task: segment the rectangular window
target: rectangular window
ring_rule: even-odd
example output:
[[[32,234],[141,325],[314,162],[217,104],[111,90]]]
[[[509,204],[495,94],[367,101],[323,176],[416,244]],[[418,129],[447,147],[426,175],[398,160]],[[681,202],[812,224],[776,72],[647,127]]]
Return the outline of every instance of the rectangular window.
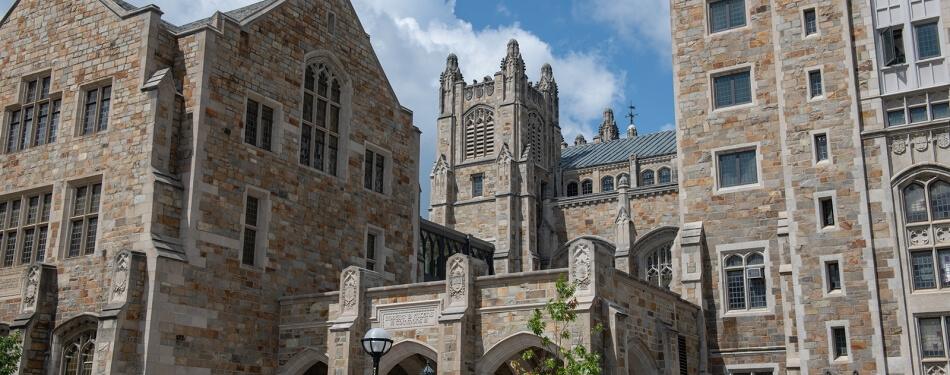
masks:
[[[768,307],[766,295],[766,272],[763,254],[757,251],[752,253],[728,255],[724,258],[724,263],[727,290],[728,310],[762,309]]]
[[[366,268],[372,270],[376,270],[377,260],[377,235],[372,233],[368,233],[366,240]]]
[[[757,169],[755,157],[756,155],[756,150],[745,151],[719,155],[719,178],[721,187],[729,187],[757,183]]]
[[[821,71],[813,71],[808,73],[809,80],[810,96],[812,98],[819,97],[823,95],[823,91],[821,75]]]
[[[481,175],[476,175],[472,177],[472,182],[473,196],[477,197],[483,195],[483,176]]]
[[[248,98],[247,102],[245,122],[245,142],[268,151],[272,150],[272,141],[274,117],[274,110],[270,107],[262,104]]]
[[[916,25],[914,26],[916,37],[918,55],[920,60],[940,56],[941,52],[940,51],[937,23],[931,23]]]
[[[47,77],[38,78],[26,83],[26,91],[24,95],[24,101],[19,108],[10,112],[9,120],[6,134],[7,138],[6,151],[9,153],[53,142],[56,140],[60,116],[61,100],[57,97],[50,97],[51,78]]]
[[[882,44],[882,49],[884,65],[891,66],[905,63],[904,45],[901,28],[896,28],[892,26],[887,28],[880,33]]]
[[[816,161],[825,161],[829,159],[828,150],[828,142],[826,134],[815,134],[814,138]]]
[[[933,104],[931,107],[932,111],[932,119],[940,119],[950,117],[950,106],[948,106],[948,103],[940,103],[938,104]]]
[[[946,352],[945,349],[945,343],[941,318],[938,317],[934,318],[922,318],[918,320],[919,326],[919,333],[921,345],[921,353],[924,358],[933,357],[944,357]]]
[[[70,217],[70,225],[68,251],[68,257],[92,254],[95,250],[100,202],[101,198],[101,183],[96,183],[75,187],[72,211]]]
[[[732,74],[720,76],[714,78],[714,87],[715,107],[720,108],[749,103],[752,101],[751,92],[750,71],[745,71]]]
[[[804,30],[806,36],[816,34],[817,32],[817,20],[816,13],[815,9],[809,9],[804,11],[803,17],[804,19]]]
[[[82,134],[84,135],[106,130],[108,126],[109,115],[111,102],[111,86],[104,86],[95,89],[87,90],[86,92],[83,117]]]
[[[924,122],[928,120],[928,112],[926,106],[919,107],[913,107],[909,109],[911,123]]]
[[[841,279],[839,263],[837,262],[827,262],[826,265],[827,281],[828,279],[827,288],[828,292],[838,291],[841,290]]]
[[[835,358],[836,359],[848,356],[848,343],[846,331],[844,327],[836,327],[832,329]]]
[[[935,272],[932,251],[919,251],[911,253],[914,284],[915,289],[931,289],[936,288]]]
[[[2,246],[2,267],[8,267],[22,265],[44,260],[46,251],[51,197],[50,192],[32,195],[18,196],[0,200],[0,246]]]
[[[245,211],[245,218],[244,235],[241,259],[242,264],[247,265],[254,266],[257,252],[257,237],[259,230],[259,207],[260,199],[249,195],[246,200]]]
[[[719,1],[711,2],[709,6],[710,20],[710,28],[712,33],[724,30],[740,27],[746,25],[744,5],[744,0],[721,0]]]
[[[364,187],[379,193],[384,193],[385,164],[386,160],[385,156],[379,153],[367,149],[364,158]]]
[[[888,123],[890,126],[901,125],[906,124],[905,113],[903,109],[891,111],[887,111]]]
[[[821,223],[823,227],[829,227],[835,225],[835,221],[834,206],[833,201],[831,197],[819,199],[821,219]]]

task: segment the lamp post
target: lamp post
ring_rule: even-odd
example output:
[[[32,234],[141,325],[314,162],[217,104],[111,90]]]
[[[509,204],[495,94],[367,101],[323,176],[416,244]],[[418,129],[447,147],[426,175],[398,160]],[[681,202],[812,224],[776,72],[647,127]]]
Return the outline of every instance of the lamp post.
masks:
[[[361,340],[364,351],[373,358],[373,374],[378,375],[379,359],[389,351],[392,346],[393,342],[387,331],[381,328],[372,328],[365,334],[363,339]]]
[[[436,373],[434,369],[430,366],[428,360],[426,360],[426,364],[424,368],[422,370],[419,375],[435,375]]]

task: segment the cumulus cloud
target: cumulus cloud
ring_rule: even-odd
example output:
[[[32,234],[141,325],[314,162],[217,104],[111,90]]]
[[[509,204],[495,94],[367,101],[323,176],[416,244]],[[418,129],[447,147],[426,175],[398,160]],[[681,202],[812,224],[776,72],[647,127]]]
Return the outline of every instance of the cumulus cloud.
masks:
[[[496,13],[500,15],[508,17],[508,16],[512,16],[510,11],[504,4],[500,3],[499,3],[496,8]]]
[[[624,39],[643,49],[648,49],[659,54],[660,57],[669,60],[671,55],[670,6],[668,0],[585,0],[575,3],[574,12],[581,17],[588,17],[595,21],[606,23],[616,30]]]

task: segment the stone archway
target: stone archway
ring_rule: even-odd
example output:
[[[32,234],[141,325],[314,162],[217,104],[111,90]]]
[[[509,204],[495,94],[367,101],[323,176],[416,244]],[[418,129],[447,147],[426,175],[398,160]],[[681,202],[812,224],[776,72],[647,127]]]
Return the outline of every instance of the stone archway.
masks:
[[[425,365],[426,359],[432,368],[437,370],[437,363],[438,353],[431,346],[416,340],[407,339],[395,343],[387,354],[380,359],[379,370],[379,374],[388,374],[399,366],[408,374],[418,374]]]
[[[626,359],[628,374],[633,375],[658,375],[656,362],[650,354],[649,350],[643,342],[638,338],[632,338],[627,343]]]
[[[480,360],[476,360],[475,371],[477,375],[510,374],[512,372],[509,366],[509,361],[516,360],[520,361],[522,353],[529,349],[534,350],[536,355],[545,352],[549,352],[549,348],[542,348],[542,344],[540,338],[533,334],[528,332],[520,332],[512,335],[497,343],[487,350]],[[531,365],[531,363],[522,363],[522,365]]]
[[[325,351],[312,347],[307,347],[300,352],[284,365],[282,369],[278,373],[282,375],[324,375],[328,373],[328,366],[329,360]]]

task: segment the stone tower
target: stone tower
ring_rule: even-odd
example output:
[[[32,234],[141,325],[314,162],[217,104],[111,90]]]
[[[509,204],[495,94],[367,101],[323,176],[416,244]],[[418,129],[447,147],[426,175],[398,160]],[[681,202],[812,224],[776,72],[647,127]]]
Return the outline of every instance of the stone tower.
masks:
[[[516,272],[539,269],[539,254],[551,249],[539,249],[538,232],[542,226],[540,210],[543,197],[553,196],[555,169],[559,162],[561,135],[558,119],[558,91],[551,66],[545,63],[537,84],[529,83],[517,41],[513,39],[508,43],[506,56],[501,61],[500,72],[469,84],[464,81],[455,54],[449,55],[440,79],[437,160],[431,174],[431,197],[430,220],[493,242],[496,248],[494,269],[496,273]]]
[[[611,108],[605,108],[603,115],[603,120],[599,128],[598,132],[600,139],[604,142],[619,139],[619,131],[614,116],[614,114]]]

